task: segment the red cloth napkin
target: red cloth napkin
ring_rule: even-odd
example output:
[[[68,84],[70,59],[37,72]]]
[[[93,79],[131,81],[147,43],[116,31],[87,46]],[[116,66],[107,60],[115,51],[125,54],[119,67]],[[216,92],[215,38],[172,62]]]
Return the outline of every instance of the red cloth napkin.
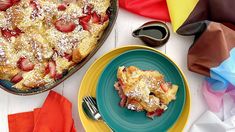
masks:
[[[170,21],[170,18],[167,6],[166,0],[119,0],[120,6],[121,7],[131,12],[144,16],[157,19],[160,20],[168,22]]]
[[[76,132],[76,130],[74,126],[74,122],[72,118],[72,105],[66,98],[59,94],[51,90],[46,100],[41,108],[34,109],[34,111],[28,112],[20,113],[9,115],[8,116],[9,132]]]

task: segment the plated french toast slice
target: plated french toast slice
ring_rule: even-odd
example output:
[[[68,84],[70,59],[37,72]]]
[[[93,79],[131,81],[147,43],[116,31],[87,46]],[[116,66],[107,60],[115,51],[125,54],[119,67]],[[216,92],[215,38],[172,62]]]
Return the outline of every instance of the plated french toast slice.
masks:
[[[178,90],[178,86],[165,81],[164,76],[164,75],[157,71],[149,70],[142,70],[134,66],[130,66],[128,67],[120,66],[117,71],[117,75],[118,81],[116,82],[114,86],[117,91],[118,89],[118,93],[121,99],[120,104],[121,107],[125,107],[128,109],[136,111],[146,111],[148,117],[160,116],[167,108],[167,105],[172,101],[176,99],[176,94]]]

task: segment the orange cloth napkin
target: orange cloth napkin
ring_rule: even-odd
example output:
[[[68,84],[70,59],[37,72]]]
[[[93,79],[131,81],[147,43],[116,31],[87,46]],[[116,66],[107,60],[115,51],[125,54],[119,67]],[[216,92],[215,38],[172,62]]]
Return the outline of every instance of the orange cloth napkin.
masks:
[[[34,109],[34,111],[28,112],[19,113],[10,115],[8,115],[9,132],[76,132],[76,131],[72,117],[72,105],[66,98],[59,94],[51,90],[46,100],[41,108]]]
[[[170,18],[167,5],[166,0],[119,0],[120,7],[121,7],[129,11],[143,16],[152,18],[168,22],[170,21]]]

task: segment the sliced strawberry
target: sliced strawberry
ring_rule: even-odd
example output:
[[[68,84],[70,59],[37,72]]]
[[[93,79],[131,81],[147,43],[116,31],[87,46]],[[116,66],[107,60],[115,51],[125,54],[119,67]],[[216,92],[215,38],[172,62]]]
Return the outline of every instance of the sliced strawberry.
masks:
[[[155,111],[151,112],[147,112],[146,116],[153,119],[155,115],[156,116],[161,116],[164,112],[164,110],[162,109],[156,109]]]
[[[56,74],[55,76],[55,80],[56,78],[57,80],[62,78],[63,76],[63,74]]]
[[[81,18],[80,16],[79,21],[82,21],[88,23],[90,21],[91,17],[91,15],[87,15],[82,17]]]
[[[17,37],[15,36],[21,35],[19,34],[23,32],[19,29],[17,28],[13,30],[3,29],[1,29],[1,31],[2,35],[6,38]]]
[[[49,64],[49,62],[45,68],[45,73],[46,75],[50,73]]]
[[[147,112],[146,116],[152,119],[155,117],[153,116],[161,116],[164,112],[164,110],[162,109],[156,109],[156,110],[151,112]]]
[[[56,8],[60,11],[65,11],[67,7],[65,4],[61,4]]]
[[[136,101],[138,100],[132,99],[131,100],[127,102],[130,104],[138,104],[140,102]]]
[[[157,116],[161,116],[164,112],[164,110],[162,109],[157,109],[155,112],[156,117]]]
[[[122,72],[127,72],[126,68],[127,67],[123,68]]]
[[[83,28],[85,30],[89,31],[89,27],[88,23],[81,21],[80,24]]]
[[[15,75],[11,80],[12,83],[18,83],[19,82],[23,79],[22,74],[23,73],[19,73]]]
[[[93,5],[90,4],[86,5],[83,9],[83,13],[86,14],[90,15],[92,11],[93,7]]]
[[[55,23],[55,25],[56,29],[62,32],[69,33],[67,32],[72,32],[76,27],[75,23],[71,21],[69,22],[63,19],[59,19],[61,20],[57,20]]]
[[[118,78],[118,82],[121,87],[122,89],[124,85],[124,84],[122,80]]]
[[[0,0],[0,11],[5,11],[10,7],[13,5],[11,0]]]
[[[30,60],[25,57],[21,57],[17,62],[18,68],[19,68],[24,71],[32,71],[30,70],[34,69],[34,65],[31,61],[30,63]]]
[[[166,92],[168,91],[168,88],[166,83],[160,83],[160,86],[163,91]]]
[[[154,111],[152,112],[147,112],[146,116],[152,119],[153,119],[154,115],[155,117],[155,112]]]
[[[91,17],[91,15],[87,15],[87,16],[80,17],[79,19],[79,23],[83,28],[85,30],[89,30],[89,27],[88,22],[90,21]]]
[[[121,100],[119,104],[121,107],[124,107],[126,103],[127,99],[127,97],[125,95],[122,99],[121,97]]]
[[[54,61],[50,61],[45,69],[45,74],[48,74],[49,72],[50,76],[50,77],[55,78],[56,74],[56,63]]]
[[[41,15],[40,8],[41,10],[41,7],[37,1],[33,0],[31,0],[29,4],[31,4],[29,5],[33,8],[33,12],[31,14],[30,18],[33,19],[34,19]]]
[[[95,23],[99,23],[101,21],[101,17],[95,12],[93,13],[92,14],[92,22]]]
[[[64,58],[65,58],[69,61],[73,60],[72,59],[72,55],[65,53],[64,54]]]
[[[108,20],[109,20],[109,15],[105,14],[105,15],[101,17],[101,24],[102,24]]]
[[[21,1],[19,0],[11,0],[12,4],[16,4],[17,3]]]
[[[119,80],[118,78],[119,81],[115,84],[115,88],[118,92],[118,94],[121,99],[121,100],[119,104],[121,107],[124,107],[127,101],[127,98],[123,91],[122,86],[124,85],[120,84],[121,82],[120,78]]]
[[[37,3],[33,0],[30,1],[30,6],[34,7],[33,8],[33,9],[37,9]]]

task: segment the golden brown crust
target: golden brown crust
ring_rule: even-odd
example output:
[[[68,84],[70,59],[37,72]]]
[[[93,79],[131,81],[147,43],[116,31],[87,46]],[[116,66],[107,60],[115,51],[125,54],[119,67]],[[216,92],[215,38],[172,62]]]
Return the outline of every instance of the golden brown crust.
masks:
[[[94,24],[93,23],[91,27],[92,36],[88,38],[83,39],[79,45],[73,50],[73,61],[75,62],[79,62],[83,59],[94,49],[97,42],[108,25],[108,21],[107,21],[102,25]]]
[[[106,14],[106,11],[110,5],[110,0],[88,0],[74,2],[74,0],[64,2],[70,5],[63,11],[58,11],[58,5],[62,4],[56,0],[46,1],[48,0],[34,0],[36,3],[29,2],[32,0],[22,0],[18,3],[4,11],[0,11],[0,30],[4,30],[5,34],[3,36],[1,31],[0,33],[0,55],[4,54],[4,57],[0,56],[0,79],[10,80],[20,72],[22,75],[23,79],[16,83],[13,87],[24,90],[41,86],[48,85],[57,79],[60,78],[64,71],[69,70],[77,63],[83,60],[95,47],[104,30],[108,26],[109,20],[103,21]],[[76,26],[73,31],[63,32],[57,27],[56,22],[62,19],[73,21]],[[99,22],[94,22],[92,14],[86,14],[88,5],[92,7],[91,13],[97,13],[100,18]],[[91,15],[90,19],[87,23],[89,29],[86,29],[80,22],[81,17],[87,16]],[[2,50],[5,53],[1,53]],[[24,62],[22,63],[22,57]],[[53,73],[52,70],[56,70]]]
[[[17,68],[15,68],[11,66],[0,66],[0,79],[7,80],[11,80],[12,77],[16,75],[16,74],[20,72],[21,71]]]
[[[97,44],[97,39],[93,37],[89,38],[84,38],[78,46],[78,47],[74,49],[73,56],[73,61],[75,62],[79,62],[83,59],[92,51],[95,46],[96,42]]]

